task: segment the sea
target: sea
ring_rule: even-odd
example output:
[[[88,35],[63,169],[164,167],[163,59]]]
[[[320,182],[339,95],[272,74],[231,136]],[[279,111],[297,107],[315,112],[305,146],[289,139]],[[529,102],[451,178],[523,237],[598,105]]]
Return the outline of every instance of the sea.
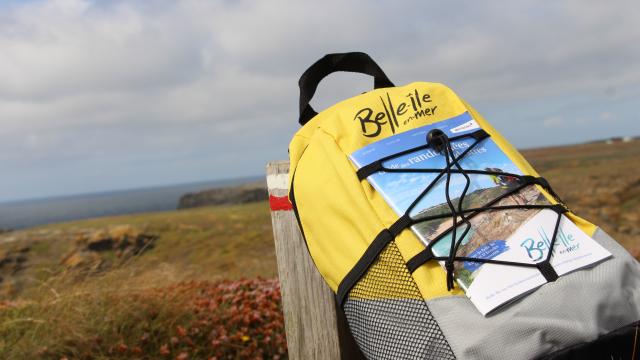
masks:
[[[228,186],[233,186],[263,180],[262,176],[249,177],[202,182],[156,187],[64,196],[47,198],[15,201],[0,203],[0,229],[17,229],[55,223],[99,217],[161,211],[175,210],[182,195],[209,189]]]

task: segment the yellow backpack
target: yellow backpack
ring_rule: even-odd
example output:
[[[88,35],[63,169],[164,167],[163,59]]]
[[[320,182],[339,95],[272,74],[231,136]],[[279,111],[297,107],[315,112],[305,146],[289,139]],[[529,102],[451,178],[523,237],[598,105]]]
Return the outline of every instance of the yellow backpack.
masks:
[[[389,358],[484,358],[508,358],[515,349],[528,358],[560,350],[576,342],[590,341],[601,334],[638,320],[640,312],[637,305],[625,305],[617,312],[629,314],[615,320],[595,320],[580,313],[590,312],[607,300],[601,295],[579,311],[570,310],[561,317],[576,324],[589,323],[589,331],[573,331],[569,336],[561,329],[539,330],[540,324],[532,324],[531,314],[546,305],[530,306],[524,311],[521,303],[508,308],[496,315],[485,318],[476,313],[458,288],[448,289],[447,272],[435,261],[430,261],[424,245],[409,228],[411,224],[406,217],[399,217],[351,162],[348,156],[359,149],[387,137],[468,113],[482,128],[481,136],[489,136],[529,180],[554,204],[558,204],[558,198],[520,153],[468,104],[446,86],[438,83],[418,82],[396,87],[374,61],[364,53],[329,54],[311,66],[300,78],[300,129],[294,136],[289,147],[290,161],[289,196],[313,261],[344,309],[351,330],[364,354],[370,359]],[[309,104],[321,80],[335,71],[360,72],[374,77],[375,89],[336,104],[317,114]],[[638,265],[614,242],[600,239],[607,236],[594,225],[578,217],[563,207],[563,212],[584,232],[599,241],[617,258],[586,272],[593,275],[604,266],[618,266],[617,272],[626,266],[634,272],[634,283],[616,284],[614,294],[620,294],[637,285]],[[563,275],[562,281],[543,286],[547,292],[565,291],[556,284],[569,282]],[[541,301],[538,290],[522,302]],[[527,340],[521,338],[544,331],[546,337]],[[567,312],[565,308],[557,307],[557,313]],[[592,330],[594,320],[601,328]],[[636,299],[639,291],[633,290]]]

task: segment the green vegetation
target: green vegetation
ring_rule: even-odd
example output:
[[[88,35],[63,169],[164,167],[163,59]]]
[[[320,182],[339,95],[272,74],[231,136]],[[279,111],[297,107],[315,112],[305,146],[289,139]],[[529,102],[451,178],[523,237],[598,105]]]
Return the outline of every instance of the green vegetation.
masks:
[[[277,357],[286,356],[286,346],[279,302],[279,288],[276,280],[241,280],[241,278],[276,277],[276,269],[269,210],[265,202],[242,205],[199,208],[186,210],[104,218],[58,224],[0,235],[3,250],[26,254],[27,259],[11,278],[3,279],[3,286],[8,289],[0,299],[0,359],[41,358],[45,359],[170,358],[200,358]],[[93,261],[97,256],[102,264],[99,268],[92,262],[69,266],[62,261],[84,244],[81,240],[107,229],[122,229],[124,225],[158,237],[150,248],[134,256],[126,257],[111,249],[90,254]]]
[[[244,205],[211,207],[175,211],[113,217],[71,222],[0,234],[0,359],[157,359],[191,359],[286,358],[286,352],[269,209],[265,202]],[[576,213],[601,226],[616,238],[636,256],[640,258],[640,167],[636,167],[640,154],[640,142],[624,144],[592,144],[558,148],[527,150],[525,155]]]
[[[141,275],[118,270],[92,281],[70,283],[64,277],[49,284],[29,300],[0,306],[0,356],[4,359],[112,359],[151,358],[202,359],[271,358],[286,357],[286,345],[277,279],[205,282],[191,281],[159,286],[168,282],[163,271]]]
[[[264,276],[269,277],[276,276],[275,257],[269,208],[267,202],[260,202],[243,205],[207,207],[176,211],[102,218],[54,225],[45,228],[55,230],[68,231],[80,228],[103,228],[120,224],[125,224],[141,229],[146,233],[159,235],[161,240],[157,241],[152,251],[136,260],[136,266],[142,268],[153,268],[162,263],[169,263],[180,272],[185,272],[207,278],[231,278]]]

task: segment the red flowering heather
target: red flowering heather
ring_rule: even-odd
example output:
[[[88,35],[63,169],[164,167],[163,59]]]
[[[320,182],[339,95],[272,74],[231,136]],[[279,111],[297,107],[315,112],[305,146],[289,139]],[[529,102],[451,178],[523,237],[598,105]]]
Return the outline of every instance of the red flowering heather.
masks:
[[[170,337],[161,342],[146,333],[135,343],[130,344],[136,350],[150,343],[162,343],[161,347],[147,355],[156,354],[164,358],[187,359],[195,358],[228,359],[249,358],[253,359],[268,358],[287,358],[287,351],[278,279],[245,279],[236,281],[200,282],[191,281],[177,284],[169,288],[157,289],[158,292],[174,292],[188,296],[187,307],[193,315],[190,322],[176,325]]]

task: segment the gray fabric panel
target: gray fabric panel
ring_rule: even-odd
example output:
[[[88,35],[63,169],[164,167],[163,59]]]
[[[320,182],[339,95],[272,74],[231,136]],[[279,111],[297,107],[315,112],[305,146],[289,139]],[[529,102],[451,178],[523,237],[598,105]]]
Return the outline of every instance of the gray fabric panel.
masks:
[[[405,261],[395,243],[391,242],[381,253],[365,274],[350,291],[343,308],[351,331],[365,356],[372,360],[422,359],[437,360],[454,360],[455,356],[422,297],[419,290],[406,266]]]
[[[529,359],[579,343],[593,340],[599,336],[640,319],[640,264],[614,240],[599,228],[593,238],[612,253],[613,257],[593,268],[580,270],[560,277],[556,282],[546,284],[534,292],[484,318],[465,296],[451,296],[429,300],[428,306],[458,359]]]
[[[455,360],[451,349],[423,300],[401,299],[403,300],[385,299],[368,300],[348,298],[344,305],[344,309],[351,331],[361,350],[368,359],[375,360],[385,359],[402,360],[412,360],[416,359],[431,360]]]

